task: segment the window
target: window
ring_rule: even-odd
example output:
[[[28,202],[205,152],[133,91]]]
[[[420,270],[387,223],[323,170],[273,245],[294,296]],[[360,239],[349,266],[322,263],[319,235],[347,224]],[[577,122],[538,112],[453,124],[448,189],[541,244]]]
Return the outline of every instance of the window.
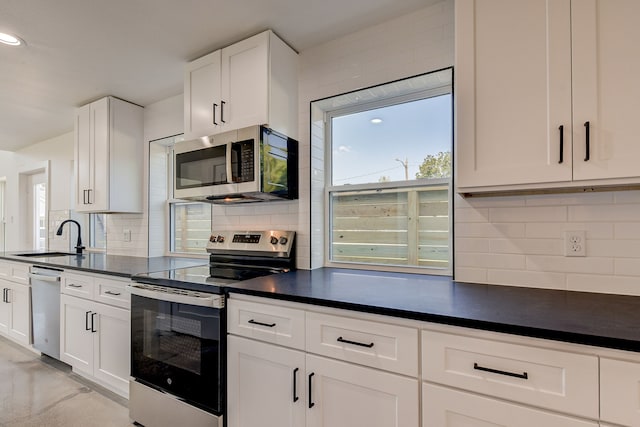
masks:
[[[206,254],[206,247],[211,231],[211,205],[206,203],[190,202],[170,202],[171,232],[170,251],[174,253],[185,253]]]
[[[327,265],[350,263],[354,265],[385,266],[403,270],[422,268],[441,274],[451,274],[451,205],[450,201],[452,166],[452,95],[451,68],[437,72],[324,100],[326,161],[329,166],[325,184],[326,226],[329,232],[326,247]]]
[[[173,199],[173,148],[174,144],[183,140],[182,135],[177,135],[156,140],[150,141],[149,152],[150,177],[149,190],[149,228],[156,230],[150,236],[150,247],[155,245],[167,247],[170,254],[206,255],[206,245],[211,232],[211,205],[207,203],[189,202]]]
[[[90,248],[95,249],[106,249],[106,218],[105,214],[90,213],[89,216],[89,244]]]

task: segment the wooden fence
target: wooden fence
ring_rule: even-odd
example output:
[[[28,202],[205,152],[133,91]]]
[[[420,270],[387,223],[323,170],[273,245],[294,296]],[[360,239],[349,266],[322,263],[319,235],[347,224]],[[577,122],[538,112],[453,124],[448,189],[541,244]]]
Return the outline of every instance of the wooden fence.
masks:
[[[335,261],[448,268],[450,261],[450,244],[449,195],[448,184],[427,187],[351,192],[334,192],[331,197],[332,209],[331,217],[333,233],[331,243],[331,259]]]

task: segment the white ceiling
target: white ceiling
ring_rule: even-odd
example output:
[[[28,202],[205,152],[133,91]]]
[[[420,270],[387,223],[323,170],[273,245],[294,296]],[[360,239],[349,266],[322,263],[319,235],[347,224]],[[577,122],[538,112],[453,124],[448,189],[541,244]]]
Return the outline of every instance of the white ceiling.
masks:
[[[298,52],[358,30],[419,9],[441,0],[96,0],[0,0],[0,31],[11,32],[26,40],[26,47],[14,48],[0,45],[0,150],[14,150],[71,131],[75,108],[106,95],[114,95],[144,106],[182,92],[184,64],[207,53],[267,29],[271,28]]]

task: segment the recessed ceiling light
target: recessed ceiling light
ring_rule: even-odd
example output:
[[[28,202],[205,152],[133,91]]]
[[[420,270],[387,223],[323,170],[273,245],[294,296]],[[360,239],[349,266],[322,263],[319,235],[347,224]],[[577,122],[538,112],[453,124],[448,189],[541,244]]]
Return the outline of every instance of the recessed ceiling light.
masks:
[[[382,123],[383,120],[379,118],[374,118],[369,121],[373,124],[377,124]]]
[[[12,46],[20,46],[20,45],[24,44],[24,41],[18,37],[14,35],[0,32],[0,43],[6,44]]]

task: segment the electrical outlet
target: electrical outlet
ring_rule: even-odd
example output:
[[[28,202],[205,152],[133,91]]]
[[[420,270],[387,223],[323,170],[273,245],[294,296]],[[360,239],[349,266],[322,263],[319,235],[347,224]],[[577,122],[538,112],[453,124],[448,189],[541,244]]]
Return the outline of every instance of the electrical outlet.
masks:
[[[580,230],[576,231],[564,231],[565,256],[572,257],[582,257],[586,256],[586,239],[584,230]]]
[[[131,240],[131,230],[129,229],[124,229],[123,232],[123,240],[126,242],[130,242]]]

